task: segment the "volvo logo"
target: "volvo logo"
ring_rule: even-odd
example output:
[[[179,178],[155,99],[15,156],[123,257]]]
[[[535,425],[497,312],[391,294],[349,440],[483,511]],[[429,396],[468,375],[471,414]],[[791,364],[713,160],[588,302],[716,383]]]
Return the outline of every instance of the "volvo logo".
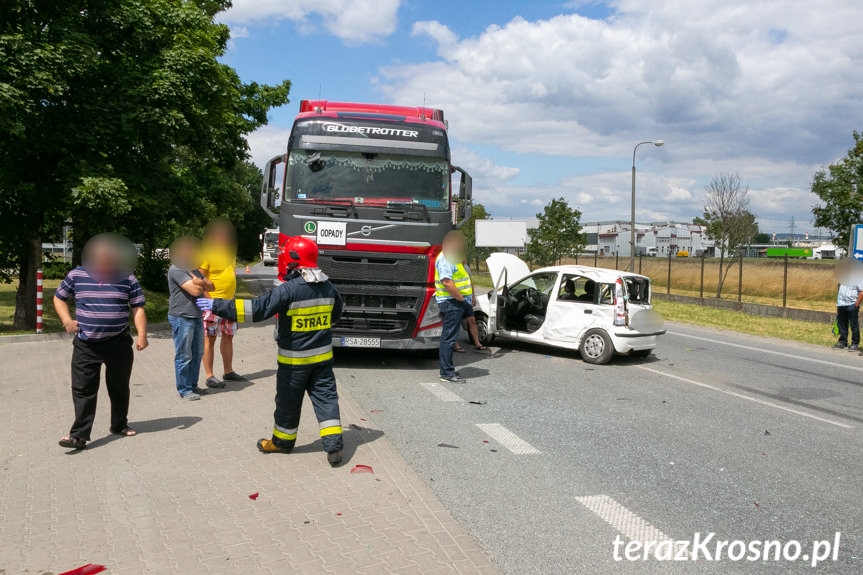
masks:
[[[366,236],[370,236],[372,232],[372,228],[370,225],[366,225],[361,228],[361,231],[362,235]]]

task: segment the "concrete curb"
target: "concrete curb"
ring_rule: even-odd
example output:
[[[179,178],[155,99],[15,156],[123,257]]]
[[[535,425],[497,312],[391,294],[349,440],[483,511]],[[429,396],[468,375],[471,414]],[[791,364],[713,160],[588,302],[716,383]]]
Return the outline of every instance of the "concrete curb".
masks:
[[[54,333],[32,334],[4,335],[0,335],[0,345],[20,343],[27,343],[51,341],[56,341],[66,339],[71,339],[75,336],[64,332],[56,332]],[[154,332],[160,332],[170,330],[170,325],[167,321],[148,325],[147,333]]]

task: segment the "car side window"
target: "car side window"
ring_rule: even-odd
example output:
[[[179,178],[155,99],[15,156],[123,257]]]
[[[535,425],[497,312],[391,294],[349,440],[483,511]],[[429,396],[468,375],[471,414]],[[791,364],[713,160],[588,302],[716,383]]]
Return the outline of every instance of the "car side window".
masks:
[[[599,284],[599,304],[603,304],[612,305],[614,302],[614,284]]]
[[[558,301],[567,302],[595,303],[596,283],[592,280],[581,276],[568,274],[563,276],[558,294]]]

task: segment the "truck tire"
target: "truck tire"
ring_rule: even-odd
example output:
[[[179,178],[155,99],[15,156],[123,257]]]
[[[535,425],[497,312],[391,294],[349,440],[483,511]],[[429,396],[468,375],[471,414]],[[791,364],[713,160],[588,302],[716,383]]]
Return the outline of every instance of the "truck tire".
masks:
[[[641,350],[634,350],[629,353],[630,357],[635,358],[641,359],[649,357],[653,351],[653,349],[643,349]]]
[[[494,339],[494,335],[489,333],[488,317],[483,314],[477,314],[475,317],[476,324],[477,326],[478,338],[481,343],[486,346],[490,346]]]
[[[595,328],[587,331],[583,337],[579,347],[579,351],[582,358],[586,363],[601,365],[609,362],[615,351],[611,340],[607,333],[601,329]]]

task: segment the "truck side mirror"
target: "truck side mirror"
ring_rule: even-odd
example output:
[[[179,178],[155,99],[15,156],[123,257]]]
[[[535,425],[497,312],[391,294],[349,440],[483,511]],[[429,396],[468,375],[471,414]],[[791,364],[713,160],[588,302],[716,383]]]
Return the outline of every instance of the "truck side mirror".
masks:
[[[285,155],[280,155],[270,159],[265,166],[260,201],[262,207],[269,216],[275,220],[278,220],[278,209],[282,199],[279,188],[277,186],[278,179],[277,176],[280,170],[284,176],[284,171]]]
[[[453,171],[460,173],[459,193],[457,198],[458,210],[456,228],[460,228],[472,215],[472,178],[465,170],[457,166],[452,166]]]

